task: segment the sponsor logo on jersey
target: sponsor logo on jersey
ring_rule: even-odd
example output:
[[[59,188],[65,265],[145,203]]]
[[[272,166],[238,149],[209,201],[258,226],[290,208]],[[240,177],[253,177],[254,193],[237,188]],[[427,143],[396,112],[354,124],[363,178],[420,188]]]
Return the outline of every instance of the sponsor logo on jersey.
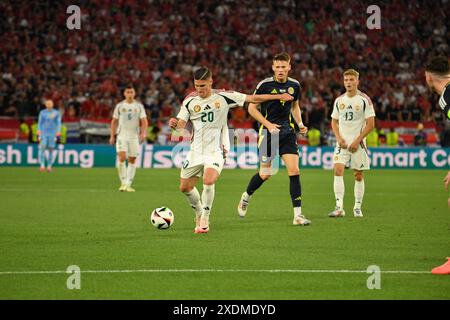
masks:
[[[209,110],[212,108],[208,105],[203,109],[205,110]]]
[[[340,110],[343,110],[345,108],[345,104],[340,104],[339,107]]]
[[[274,88],[271,92],[271,94],[278,94],[277,90],[275,89]]]
[[[294,88],[293,87],[289,87],[288,89],[288,93],[292,95],[293,93],[294,95]]]
[[[200,105],[196,105],[195,107],[194,105],[194,110],[195,112],[199,112],[201,109]]]
[[[220,167],[218,163],[213,163],[213,166]]]
[[[349,105],[348,109],[353,109],[351,105]]]
[[[287,91],[284,89],[280,89],[280,93],[285,93]]]

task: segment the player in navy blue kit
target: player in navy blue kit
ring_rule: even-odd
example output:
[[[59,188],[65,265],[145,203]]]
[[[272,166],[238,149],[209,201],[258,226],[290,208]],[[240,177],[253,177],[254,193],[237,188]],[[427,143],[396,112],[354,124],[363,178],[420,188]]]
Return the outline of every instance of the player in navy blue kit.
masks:
[[[449,59],[443,56],[433,57],[426,66],[425,71],[426,82],[430,88],[440,95],[439,105],[446,117],[447,125],[449,125],[450,115],[450,66]],[[432,269],[432,274],[450,274],[450,259],[448,256],[447,262],[442,265]],[[448,191],[448,187],[450,182],[450,170],[444,180],[446,190]],[[450,199],[449,197],[448,202],[450,208]]]
[[[298,126],[301,134],[306,134],[308,130],[303,124],[299,105],[300,89],[300,84],[297,80],[287,77],[291,69],[290,56],[286,53],[281,53],[274,56],[272,67],[274,75],[260,82],[255,90],[255,94],[276,94],[287,93],[293,96],[293,101],[288,102],[276,100],[261,103],[258,111],[258,104],[250,103],[248,108],[249,114],[260,123],[258,146],[259,150],[260,170],[251,179],[246,190],[242,195],[238,207],[238,213],[242,218],[246,215],[249,202],[252,195],[272,174],[272,161],[278,153],[285,163],[290,181],[290,192],[294,213],[293,225],[307,226],[311,222],[303,216],[301,210],[301,188],[298,163],[299,157],[295,127]]]

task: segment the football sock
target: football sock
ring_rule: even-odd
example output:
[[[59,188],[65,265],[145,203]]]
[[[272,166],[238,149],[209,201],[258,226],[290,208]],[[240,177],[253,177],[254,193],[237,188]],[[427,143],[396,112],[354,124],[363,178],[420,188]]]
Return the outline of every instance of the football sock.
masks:
[[[198,190],[195,186],[191,191],[187,192],[185,192],[185,194],[187,198],[189,203],[194,210],[197,216],[201,214],[202,206],[200,195]]]
[[[302,215],[302,212],[301,207],[294,207],[294,216],[298,216]]]
[[[136,172],[136,164],[128,163],[127,172],[127,177],[126,182],[127,180],[127,186],[131,186],[132,183]]]
[[[203,189],[202,193],[201,200],[203,207],[203,212],[206,214],[210,214],[215,194],[215,185],[207,185],[203,184]]]
[[[43,167],[45,166],[45,149],[41,147],[39,147],[38,155],[40,166]]]
[[[246,192],[244,192],[242,197],[244,198],[242,199],[248,202],[250,200],[251,196]]]
[[[334,190],[336,202],[336,207],[340,210],[344,209],[343,208],[344,193],[345,191],[344,180],[343,176],[334,176]]]
[[[300,178],[299,174],[294,176],[289,176],[290,182],[290,197],[291,195],[292,204],[294,208],[299,207],[301,207],[301,189]]]
[[[246,191],[249,196],[251,196],[264,182],[264,180],[260,177],[259,173],[256,173],[251,179],[249,183]]]
[[[354,208],[357,209],[355,208],[361,209],[362,202],[364,194],[365,188],[364,180],[360,180],[362,181],[355,181],[354,190],[355,201]]]
[[[125,161],[124,162],[120,162],[119,160],[118,167],[117,165],[119,177],[121,181],[121,184],[125,184],[127,180],[127,169]]]

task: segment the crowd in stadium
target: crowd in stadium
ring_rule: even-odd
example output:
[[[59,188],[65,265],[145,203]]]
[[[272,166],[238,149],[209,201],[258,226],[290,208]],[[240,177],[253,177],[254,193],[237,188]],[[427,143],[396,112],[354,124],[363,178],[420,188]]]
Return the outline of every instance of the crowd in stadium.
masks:
[[[192,73],[195,66],[206,65],[214,72],[215,87],[251,93],[261,80],[271,75],[271,58],[274,53],[285,51],[291,54],[293,69],[290,76],[301,81],[303,90],[301,101],[304,122],[309,126],[324,130],[334,98],[343,92],[342,71],[346,68],[356,68],[361,74],[361,89],[371,97],[375,105],[378,120],[399,121],[444,122],[437,102],[438,96],[429,92],[424,79],[424,63],[430,54],[443,53],[447,55],[450,50],[448,40],[449,22],[442,10],[446,0],[428,2],[416,0],[380,1],[381,15],[381,30],[369,30],[366,25],[370,1],[349,0],[343,1],[324,0],[320,1],[207,0],[193,4],[187,1],[125,0],[79,1],[82,13],[81,30],[69,30],[66,25],[68,1],[51,2],[27,1],[0,2],[0,18],[3,22],[0,37],[0,115],[20,118],[35,116],[42,107],[43,98],[52,98],[66,119],[82,117],[109,119],[115,104],[123,99],[122,88],[127,84],[132,83],[151,120],[161,124],[176,114],[182,100],[192,89]],[[232,112],[233,125],[249,122],[249,115],[241,109]]]

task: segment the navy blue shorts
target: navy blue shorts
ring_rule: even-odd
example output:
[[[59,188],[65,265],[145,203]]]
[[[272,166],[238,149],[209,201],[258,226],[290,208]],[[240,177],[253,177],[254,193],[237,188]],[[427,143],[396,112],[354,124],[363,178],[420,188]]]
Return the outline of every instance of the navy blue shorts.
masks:
[[[279,154],[280,156],[284,154],[298,154],[298,150],[297,139],[296,135],[294,131],[286,133],[270,134],[267,130],[263,130],[262,134],[259,137],[258,145],[259,161],[262,163],[269,163]]]

